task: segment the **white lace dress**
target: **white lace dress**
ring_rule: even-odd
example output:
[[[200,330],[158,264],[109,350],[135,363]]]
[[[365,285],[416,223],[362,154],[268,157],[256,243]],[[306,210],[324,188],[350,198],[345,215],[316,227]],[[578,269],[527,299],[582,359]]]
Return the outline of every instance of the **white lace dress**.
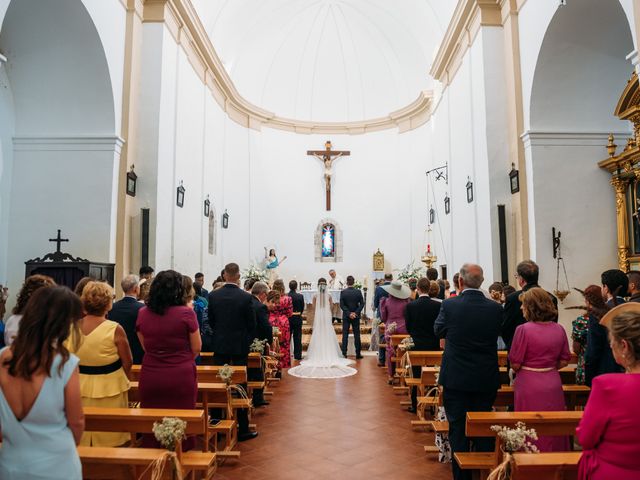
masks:
[[[304,378],[340,378],[354,375],[358,371],[348,365],[354,362],[343,357],[338,342],[331,320],[331,302],[329,294],[325,292],[320,292],[314,297],[315,311],[315,317],[311,339],[305,358],[299,365],[288,370],[289,375]]]

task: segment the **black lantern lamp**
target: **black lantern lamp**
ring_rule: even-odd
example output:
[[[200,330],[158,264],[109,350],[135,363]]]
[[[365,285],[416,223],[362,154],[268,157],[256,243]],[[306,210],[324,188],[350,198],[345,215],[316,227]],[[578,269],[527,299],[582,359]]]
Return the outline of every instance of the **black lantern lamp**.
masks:
[[[433,224],[435,221],[435,210],[431,206],[429,213],[429,224]]]
[[[466,185],[467,199],[467,203],[472,203],[474,199],[473,185],[473,181],[472,183],[469,176],[468,181]]]
[[[519,179],[519,172],[515,167],[515,163],[512,163],[512,168],[510,172],[509,173],[510,185],[511,193],[514,194],[519,192],[520,190]]]
[[[229,213],[228,215],[226,208],[225,211],[223,215],[222,216],[222,228],[224,229],[228,229],[229,221]]]
[[[184,189],[183,182],[181,181],[179,186],[177,187],[176,204],[178,207],[182,208],[184,205],[185,187]]]
[[[203,210],[204,216],[208,218],[210,213],[210,203],[209,196],[208,194],[206,198],[204,201],[204,206]]]
[[[136,196],[137,176],[134,170],[134,165],[131,165],[130,170],[126,175],[126,194],[130,196],[134,197]]]
[[[449,194],[445,194],[444,202],[445,212],[447,215],[450,213],[450,197],[447,195]]]

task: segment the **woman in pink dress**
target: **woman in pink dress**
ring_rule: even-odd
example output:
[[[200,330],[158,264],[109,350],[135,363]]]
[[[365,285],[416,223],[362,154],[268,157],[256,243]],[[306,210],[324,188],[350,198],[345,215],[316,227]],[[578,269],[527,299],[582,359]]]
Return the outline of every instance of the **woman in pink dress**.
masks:
[[[284,294],[284,283],[280,278],[274,282],[273,291],[279,293],[280,297],[280,301],[273,309],[270,313],[269,321],[273,327],[278,327],[280,331],[280,337],[279,341],[281,357],[278,366],[279,370],[291,367],[290,338],[290,333],[289,318],[293,313],[292,298]]]
[[[561,379],[558,370],[568,364],[570,354],[567,335],[563,327],[554,321],[557,316],[557,311],[548,292],[540,288],[532,288],[521,295],[523,315],[528,322],[517,327],[509,356],[511,367],[517,373],[514,385],[515,411],[564,411],[566,407]],[[569,438],[558,436],[539,436],[536,445],[541,452],[570,451]]]
[[[640,304],[631,302],[614,308],[603,317],[600,323],[609,329],[611,347],[616,362],[625,368],[626,373],[604,374],[593,379],[592,390],[581,421],[576,431],[578,440],[584,449],[579,466],[579,480],[637,480],[640,476],[640,443],[637,438],[640,427],[640,412],[637,407],[640,396]]]
[[[406,326],[404,313],[406,306],[410,301],[411,289],[399,281],[394,281],[389,284],[381,287],[390,295],[380,300],[380,313],[381,319],[385,326],[386,361],[388,372],[388,381],[390,385],[393,381],[394,369],[394,365],[391,360],[394,354],[390,339],[391,335],[404,334],[408,333]]]

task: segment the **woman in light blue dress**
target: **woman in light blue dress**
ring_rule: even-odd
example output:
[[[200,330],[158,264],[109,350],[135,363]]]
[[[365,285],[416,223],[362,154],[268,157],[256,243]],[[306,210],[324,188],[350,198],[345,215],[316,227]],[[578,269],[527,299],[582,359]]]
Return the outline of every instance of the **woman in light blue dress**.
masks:
[[[12,346],[0,350],[0,422],[3,446],[0,450],[0,480],[82,480],[82,470],[76,447],[82,435],[84,428],[79,382],[78,358],[70,354],[64,344],[72,328],[77,328],[77,323],[82,317],[82,306],[77,296],[65,287],[45,287],[35,292],[27,304],[18,334]]]

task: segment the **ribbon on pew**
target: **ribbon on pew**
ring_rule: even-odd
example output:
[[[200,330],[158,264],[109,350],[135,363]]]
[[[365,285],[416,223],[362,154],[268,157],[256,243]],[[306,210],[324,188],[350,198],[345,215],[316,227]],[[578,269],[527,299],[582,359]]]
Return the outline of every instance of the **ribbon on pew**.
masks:
[[[168,463],[173,470],[175,480],[183,480],[183,472],[177,452],[167,451],[155,460],[145,469],[140,478],[144,478],[147,471],[151,470],[151,480],[162,480],[164,477],[164,472]]]

